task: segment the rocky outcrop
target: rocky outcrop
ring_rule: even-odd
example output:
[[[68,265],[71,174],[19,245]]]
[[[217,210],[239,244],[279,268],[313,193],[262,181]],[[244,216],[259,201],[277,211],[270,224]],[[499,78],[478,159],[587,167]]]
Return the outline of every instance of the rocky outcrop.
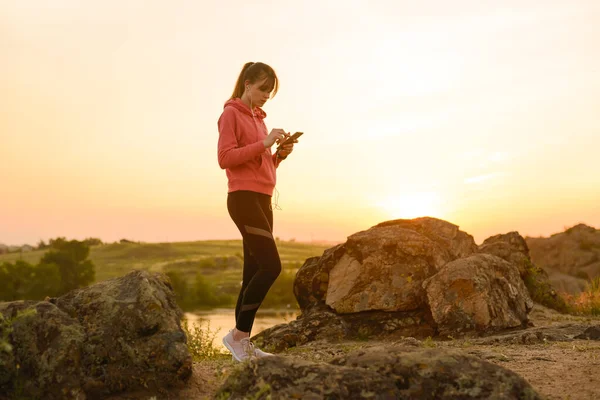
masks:
[[[310,399],[326,398],[347,399],[501,399],[537,399],[541,398],[525,380],[513,372],[501,367],[454,350],[442,349],[425,349],[395,345],[358,350],[334,359],[328,363],[316,363],[295,358],[278,356],[259,359],[245,364],[237,371],[231,374],[216,394],[216,398],[240,399],[255,398],[287,399],[297,398]]]
[[[567,306],[564,300],[557,292],[553,286],[547,273],[544,269],[534,264],[531,260],[526,240],[517,232],[513,231],[506,234],[501,234],[493,236],[485,240],[479,247],[479,252],[494,255],[503,259],[514,265],[518,268],[520,276],[523,280],[532,300],[543,305],[554,309],[563,312],[567,311]]]
[[[600,325],[595,325],[597,326],[592,326],[587,328],[584,332],[577,336],[574,337],[578,339],[596,340],[600,340]]]
[[[53,304],[45,302],[17,301],[19,302],[0,303],[0,312],[6,320],[14,319],[19,313],[23,313],[10,324],[9,342],[12,346],[12,351],[6,353],[0,373],[0,392],[11,392],[15,390],[33,398],[59,399],[64,398],[72,399],[85,398],[81,384],[81,348],[85,335],[83,328],[77,320],[67,315]]]
[[[547,238],[526,238],[527,243],[533,263],[548,272],[550,280],[554,287],[563,289],[573,294],[577,294],[585,289],[585,282],[596,277],[600,276],[600,230],[583,224],[578,224],[562,232]],[[565,275],[576,278],[576,280],[570,279],[564,279]]]
[[[453,261],[447,264],[436,274],[425,281],[423,285],[427,293],[428,302],[434,319],[439,329],[439,334],[446,335],[458,332],[474,330],[481,332],[493,331],[527,325],[529,311],[534,307],[516,266],[498,257],[487,254],[477,254]]]
[[[389,337],[425,337],[435,335],[434,323],[430,315],[422,311],[400,312],[389,312],[375,311],[347,314],[338,314],[327,307],[313,307],[296,320],[286,324],[281,324],[261,332],[253,337],[253,341],[259,346],[275,352],[280,352],[288,348],[300,346],[313,341],[323,341],[334,342],[346,339],[366,339],[370,337],[384,336]]]
[[[9,340],[12,350],[7,367],[0,375],[0,388],[8,393],[17,391],[33,398],[56,399],[75,399],[96,398],[112,393],[145,388],[157,390],[186,380],[191,373],[192,360],[186,345],[186,337],[180,325],[181,311],[177,306],[169,280],[163,274],[153,274],[143,271],[134,271],[123,277],[102,282],[83,289],[74,290],[61,297],[42,302],[19,301],[0,304],[0,311],[6,319],[13,319]]]
[[[431,218],[419,218],[412,220],[398,220],[385,222],[349,237],[346,243],[337,246],[325,252],[323,257],[309,259],[299,271],[294,286],[294,290],[301,308],[307,308],[323,302],[340,314],[368,311],[407,311],[423,308],[426,300],[422,283],[447,263],[461,257],[469,255],[478,250],[471,236],[459,230],[457,226],[442,220]]]
[[[527,325],[527,315],[532,307],[532,301],[520,275],[529,276],[531,269],[527,246],[522,237],[515,232],[490,238],[479,248],[470,235],[459,230],[458,226],[436,218],[418,218],[413,220],[397,220],[385,222],[350,236],[346,242],[325,251],[323,256],[308,259],[298,272],[294,284],[294,293],[303,312],[296,321],[266,330],[252,339],[277,351],[316,340],[362,339],[375,336],[405,336],[426,337],[440,334],[457,336],[471,332],[480,334]]]
[[[458,226],[442,220],[426,217],[409,220],[396,220],[384,222],[348,237],[347,241],[325,251],[322,256],[308,259],[298,272],[294,284],[294,291],[302,312],[296,321],[266,330],[253,338],[258,343],[269,346],[276,351],[317,340],[361,339],[374,336],[409,336],[422,337],[440,335],[484,334],[527,325],[529,312],[533,305],[532,299],[562,312],[567,306],[552,288],[544,271],[531,262],[526,241],[516,232],[492,236],[478,247],[470,235],[459,230]]]
[[[532,263],[527,242],[516,231],[493,236],[477,246],[470,235],[459,230],[456,225],[438,219],[425,217],[412,220],[387,221],[350,236],[346,242],[326,250],[322,256],[308,259],[298,271],[294,285],[294,292],[301,308],[301,314],[296,321],[268,329],[253,338],[259,344],[277,351],[315,341],[328,341],[400,336],[413,336],[419,338],[441,335],[454,337],[479,336],[514,328],[526,328],[529,324],[528,314],[532,309],[534,301],[562,312],[568,310],[565,301],[553,288],[544,270]]]
[[[499,234],[488,238],[479,246],[478,251],[482,253],[491,254],[501,258],[509,262],[517,267],[521,277],[525,277],[529,272],[532,263],[529,254],[529,250],[525,240],[517,231],[513,231],[506,234]]]

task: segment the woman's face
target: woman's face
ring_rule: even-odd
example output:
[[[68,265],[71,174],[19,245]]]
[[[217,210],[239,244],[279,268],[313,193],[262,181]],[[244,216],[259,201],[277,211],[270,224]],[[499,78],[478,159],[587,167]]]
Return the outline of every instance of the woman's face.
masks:
[[[245,92],[249,100],[251,100],[253,106],[262,107],[270,97],[271,92],[273,88],[269,83],[269,79],[265,77],[265,78],[254,83],[250,83],[249,81],[246,81],[246,86],[247,88]]]

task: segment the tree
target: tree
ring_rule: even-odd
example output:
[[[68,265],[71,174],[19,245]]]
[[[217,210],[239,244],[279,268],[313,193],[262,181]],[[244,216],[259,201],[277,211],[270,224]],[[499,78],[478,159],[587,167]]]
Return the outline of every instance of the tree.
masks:
[[[193,302],[191,298],[192,293],[188,288],[187,282],[180,272],[172,270],[174,271],[169,271],[165,274],[169,277],[172,287],[175,294],[178,305],[184,310],[189,309]]]
[[[57,249],[59,248],[67,242],[66,238],[64,237],[58,237],[55,239],[50,239],[49,241],[49,245],[51,248],[55,248]]]
[[[87,260],[89,253],[89,247],[83,242],[75,240],[67,241],[60,237],[52,242],[52,249],[45,254],[39,264],[54,264],[58,267],[61,282],[60,289],[60,293],[62,294],[74,289],[86,286],[92,283],[95,277],[95,268],[91,260]]]
[[[27,299],[36,300],[43,300],[46,296],[53,297],[60,295],[61,285],[61,278],[59,266],[55,264],[47,264],[41,263],[34,267],[32,279],[29,284]]]
[[[201,273],[197,273],[194,286],[195,292],[195,297],[197,304],[204,306],[216,306],[219,302],[217,297],[215,293],[214,287],[207,281]]]
[[[102,240],[98,238],[94,238],[90,237],[91,238],[87,238],[83,241],[86,245],[90,246],[101,245],[103,244]]]
[[[0,300],[8,301],[21,300],[41,300],[48,296],[55,296],[59,294],[61,280],[58,267],[54,264],[41,264],[37,266],[32,265],[22,260],[18,260],[13,264],[5,262],[0,267]]]
[[[194,303],[201,307],[214,307],[228,305],[234,301],[231,296],[225,293],[219,293],[219,290],[199,272],[196,276],[193,289]]]
[[[14,264],[6,262],[0,265],[0,300],[9,301],[24,299],[28,291],[27,286],[30,279],[33,268],[33,266],[28,263],[18,259]]]

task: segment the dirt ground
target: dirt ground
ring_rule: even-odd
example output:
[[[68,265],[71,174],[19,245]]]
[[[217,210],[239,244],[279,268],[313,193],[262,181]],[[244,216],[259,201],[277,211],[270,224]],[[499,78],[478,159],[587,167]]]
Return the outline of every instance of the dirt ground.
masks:
[[[559,399],[580,400],[600,399],[600,341],[592,340],[570,339],[575,334],[580,333],[589,325],[600,325],[600,318],[584,318],[561,314],[537,305],[530,315],[532,326],[526,330],[515,331],[489,337],[441,341],[431,340],[420,341],[412,340],[413,345],[428,347],[451,347],[511,370],[522,376],[543,396],[550,400]],[[194,400],[211,399],[218,388],[235,366],[228,355],[218,359],[195,363],[192,377],[185,387],[160,394],[139,393],[111,397],[110,400],[185,399]],[[332,358],[356,349],[397,342],[396,341],[348,341],[334,344],[328,343],[310,343],[304,346],[290,349],[281,355],[325,362]]]

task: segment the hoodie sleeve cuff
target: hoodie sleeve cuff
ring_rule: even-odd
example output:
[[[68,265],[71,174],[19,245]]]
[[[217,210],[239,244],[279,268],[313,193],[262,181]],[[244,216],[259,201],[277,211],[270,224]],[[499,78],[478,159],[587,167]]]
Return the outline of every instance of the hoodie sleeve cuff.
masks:
[[[253,153],[255,153],[255,155],[258,155],[265,151],[265,147],[263,141],[258,141],[251,145],[252,147]]]

